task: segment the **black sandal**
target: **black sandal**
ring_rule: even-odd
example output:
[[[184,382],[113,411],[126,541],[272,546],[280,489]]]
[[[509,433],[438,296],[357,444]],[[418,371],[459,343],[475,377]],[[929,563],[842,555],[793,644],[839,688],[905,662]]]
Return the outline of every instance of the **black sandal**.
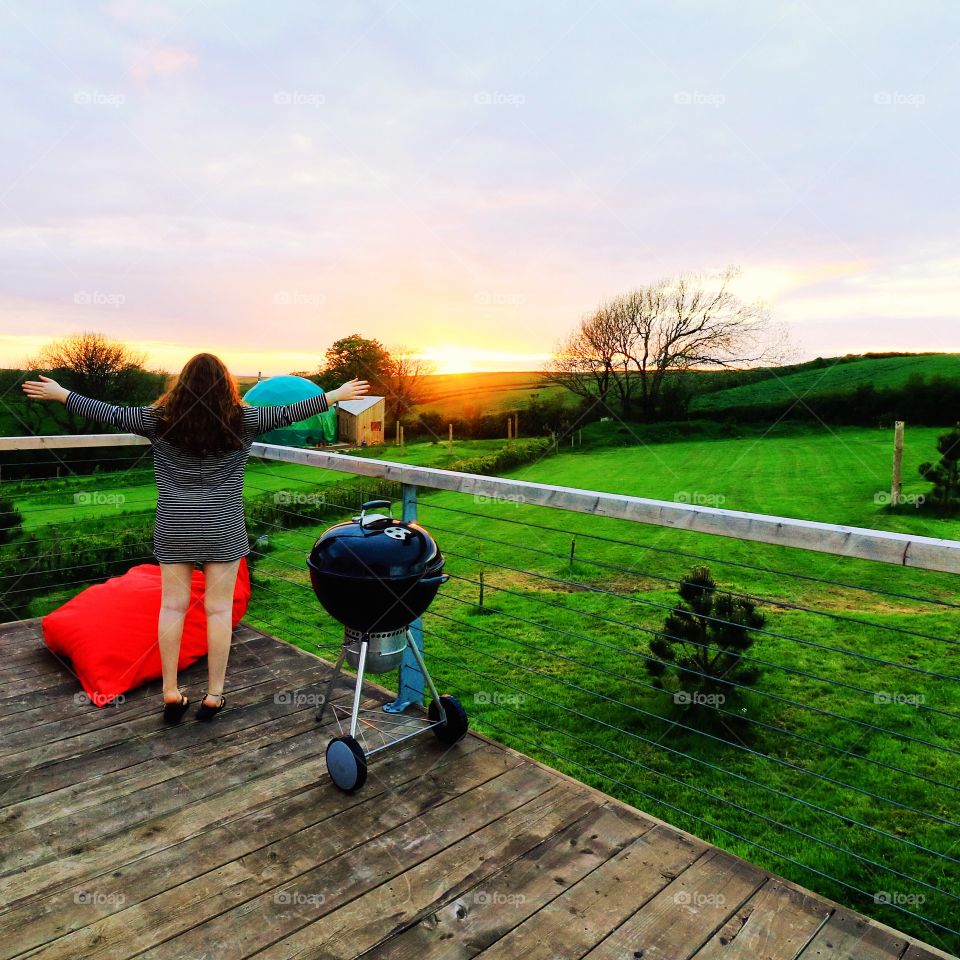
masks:
[[[196,719],[202,721],[209,721],[218,713],[222,710],[225,704],[225,697],[221,694],[211,694],[207,693],[201,700],[196,715]],[[208,697],[219,697],[220,701],[219,705],[215,707],[207,706],[204,701]]]
[[[182,693],[180,702],[168,703],[164,703],[163,715],[164,721],[169,724],[176,724],[180,721],[188,709],[190,702]]]

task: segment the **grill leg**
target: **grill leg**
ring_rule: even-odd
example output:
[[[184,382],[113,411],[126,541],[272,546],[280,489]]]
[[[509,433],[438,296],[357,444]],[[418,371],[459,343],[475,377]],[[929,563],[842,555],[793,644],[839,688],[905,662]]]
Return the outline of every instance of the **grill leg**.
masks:
[[[323,699],[318,708],[316,714],[317,722],[322,721],[327,704],[331,701],[334,686],[340,674],[346,651],[346,643],[341,650],[330,679],[327,683]]]
[[[368,640],[365,636],[361,641],[356,678],[356,682],[351,719],[350,736],[355,738],[356,736],[359,709],[362,691],[362,683],[368,646]]]

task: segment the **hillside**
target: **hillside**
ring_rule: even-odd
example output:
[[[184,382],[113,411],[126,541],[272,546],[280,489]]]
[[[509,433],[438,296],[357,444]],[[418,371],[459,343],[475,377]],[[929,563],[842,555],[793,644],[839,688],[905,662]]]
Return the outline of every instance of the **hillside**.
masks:
[[[935,376],[957,378],[960,374],[960,354],[919,354],[857,359],[843,357],[813,362],[788,368],[791,372],[784,375],[772,369],[756,372],[764,378],[754,382],[699,395],[691,404],[691,413],[709,413],[730,408],[771,405],[824,394],[852,392],[862,385],[869,384],[877,388],[903,387],[911,376],[917,375],[929,379]]]

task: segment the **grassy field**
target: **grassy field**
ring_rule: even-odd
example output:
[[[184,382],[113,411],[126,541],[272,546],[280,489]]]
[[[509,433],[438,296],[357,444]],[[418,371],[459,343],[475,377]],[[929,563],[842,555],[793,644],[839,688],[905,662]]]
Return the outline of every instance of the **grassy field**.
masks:
[[[561,397],[573,403],[574,399],[570,393],[561,387],[542,384],[542,374],[535,372],[480,373],[433,375],[426,379],[424,402],[418,406],[416,412],[439,411],[445,416],[453,418],[468,418],[475,415],[522,409],[534,394],[543,400],[553,397]]]
[[[956,953],[960,945],[875,899],[895,899],[942,923],[955,923],[955,902],[932,889],[960,890],[955,828],[945,822],[958,820],[960,686],[960,641],[956,607],[926,603],[916,597],[957,604],[956,577],[462,495],[430,492],[421,498],[420,516],[442,545],[451,577],[425,619],[425,647],[441,688],[462,698],[476,728],[745,858]],[[888,488],[891,436],[886,432],[848,427],[831,431],[793,427],[753,436],[567,451],[513,472],[521,479],[960,539],[960,520],[940,521],[913,513],[889,514],[875,499]],[[645,668],[651,639],[676,597],[676,586],[700,556],[722,587],[757,597],[767,622],[750,652],[763,672],[757,686],[723,706],[723,727],[705,734],[652,686]],[[325,524],[270,534],[268,551],[258,558],[250,622],[330,658],[340,644],[340,630],[317,606],[309,587],[303,556]],[[83,477],[46,492],[24,487],[17,499],[31,526],[68,521],[100,506],[73,502],[94,479]],[[248,476],[248,495],[270,490],[311,492],[342,476],[284,464],[254,464]],[[923,492],[915,465],[931,456],[937,429],[907,430],[904,472],[907,493]],[[128,498],[118,509],[152,509],[149,474],[143,473],[112,489]],[[445,466],[446,445],[410,444],[404,461]],[[501,441],[458,443],[453,456],[469,456]],[[394,448],[372,448],[363,455],[394,459]],[[484,575],[485,605],[479,608],[480,573]]]
[[[960,373],[960,354],[934,354],[858,360],[844,363],[830,363],[826,366],[768,378],[756,383],[715,391],[695,398],[691,406],[692,412],[711,412],[734,407],[772,404],[792,401],[799,397],[809,397],[831,392],[853,392],[859,385],[870,384],[877,388],[886,387],[902,387],[912,375],[921,375],[928,379],[937,376],[956,378]]]

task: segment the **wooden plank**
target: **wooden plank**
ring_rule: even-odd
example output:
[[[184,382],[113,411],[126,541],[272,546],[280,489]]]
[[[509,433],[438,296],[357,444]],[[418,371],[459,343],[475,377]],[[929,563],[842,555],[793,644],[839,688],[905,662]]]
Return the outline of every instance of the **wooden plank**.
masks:
[[[14,777],[27,770],[35,770],[56,761],[101,750],[113,744],[120,744],[130,741],[131,733],[142,732],[155,735],[169,730],[163,725],[160,710],[157,706],[154,711],[121,724],[108,723],[71,737],[41,744],[31,750],[24,750],[4,758],[3,766],[6,774]],[[260,678],[272,677],[280,682],[283,677],[292,675],[296,676],[311,668],[296,660],[282,660],[258,669]],[[238,692],[236,687],[228,689],[229,707],[235,706],[232,694]],[[104,716],[107,720],[118,715],[111,713]],[[98,708],[91,706],[87,709],[106,710],[115,708]]]
[[[352,795],[341,794],[325,777],[306,790],[281,797],[276,803],[143,858],[135,859],[86,882],[63,889],[50,897],[28,901],[19,910],[0,915],[0,957],[8,957],[2,944],[15,942],[32,947],[48,943],[42,954],[48,958],[103,960],[128,956],[132,939],[146,949],[191,927],[190,906],[206,902],[224,909],[242,900],[247,891],[226,880],[262,871],[264,877],[277,877],[277,870],[292,870],[302,863],[305,869],[372,839],[407,815],[441,804],[452,794],[450,782],[465,790],[498,776],[519,763],[470,737],[454,750],[427,750],[413,740],[384,753],[364,790]],[[77,910],[77,904],[90,889],[98,894]],[[394,795],[403,798],[400,807],[392,803]],[[444,776],[453,764],[456,773]]]
[[[524,764],[421,814],[410,817],[372,842],[352,849],[280,885],[266,883],[267,889],[241,906],[212,917],[208,905],[205,920],[174,939],[141,954],[142,960],[166,960],[170,957],[202,955],[244,957],[266,947],[370,889],[393,879],[441,850],[467,839],[462,851],[464,856],[495,855],[504,848],[531,845],[580,813],[585,803],[583,795],[556,785],[548,771]],[[315,932],[322,938],[328,934],[324,928]]]
[[[255,443],[250,451],[256,457],[311,466],[429,488],[524,503],[702,533],[912,567],[955,573],[960,572],[960,545],[958,541],[759,514],[510,479],[491,477],[351,456],[340,453]],[[107,445],[142,444],[142,437],[108,434],[85,437],[50,437],[0,438],[0,450],[85,446],[94,446],[96,438],[105,439]],[[33,444],[22,448],[19,443]]]
[[[293,723],[316,726],[313,707],[303,707],[272,718],[265,714],[254,723],[234,732],[223,733],[202,745],[201,749],[183,749],[165,756],[162,760],[152,759],[76,784],[3,808],[0,812],[0,828],[5,831],[22,830],[63,818],[71,818],[122,795],[127,795],[169,779],[240,754],[267,738],[278,736]],[[338,701],[346,703],[345,694]]]
[[[4,880],[6,901],[12,903],[26,897],[49,893],[90,876],[95,876],[129,860],[160,850],[255,810],[273,804],[282,795],[307,788],[326,775],[324,755],[327,737],[313,736],[314,753],[310,743],[297,744],[294,750],[282,751],[286,763],[272,768],[263,776],[236,780],[229,788],[206,797],[202,803],[189,803],[172,812],[144,821],[93,846],[72,848],[63,856],[9,875]],[[371,706],[375,701],[363,701]]]
[[[274,716],[276,694],[286,687],[302,687],[307,692],[313,692],[320,681],[315,670],[307,665],[286,664],[268,668],[256,668],[248,673],[248,679],[258,681],[242,688],[232,688],[230,704],[218,718],[215,725],[189,723],[170,728],[163,724],[158,713],[156,720],[132,721],[126,728],[129,736],[88,753],[79,753],[64,759],[0,778],[0,794],[8,805],[94,779],[109,772],[126,768],[148,760],[154,761],[232,730],[254,725],[265,715]]]
[[[641,956],[646,960],[690,960],[713,934],[766,880],[766,875],[759,869],[721,851],[712,848],[586,955],[589,960],[619,960],[626,956]]]
[[[451,960],[470,957],[502,937],[631,844],[652,825],[615,805],[606,804],[589,809],[587,814],[525,852],[512,848],[504,858],[488,856],[476,860],[464,857],[456,845],[407,871],[399,878],[354,900],[318,923],[322,926],[336,920],[341,932],[336,938],[316,936],[315,924],[266,950],[263,958],[349,958],[375,948],[377,960]]]
[[[864,917],[846,910],[836,910],[826,924],[819,930],[799,956],[799,960],[900,960],[907,947],[907,939],[894,937],[884,930],[873,924]]]
[[[482,960],[553,960],[561,956],[581,957],[610,934],[708,850],[707,845],[661,825],[657,825],[495,943],[480,952]]]
[[[159,774],[154,782],[142,786],[128,782],[124,784],[124,792],[102,797],[99,803],[8,834],[0,853],[0,873],[23,869],[63,855],[75,849],[92,846],[148,820],[189,803],[201,803],[209,796],[302,757],[313,756],[331,735],[330,724],[318,725],[311,709],[304,709],[288,715],[272,725],[271,736],[255,740],[251,736],[231,749],[219,739],[211,741],[204,752],[206,763],[193,769],[177,769],[165,763],[153,763]]]
[[[795,960],[830,917],[832,910],[814,896],[785,886],[772,879],[747,901],[697,955],[697,960]]]
[[[94,706],[79,689],[70,698],[62,698],[48,706],[19,712],[6,719],[0,727],[0,757],[8,757],[25,750],[32,751],[39,741],[48,744],[146,715],[160,714],[162,682],[158,679],[141,686],[103,707]],[[254,641],[237,645],[231,651],[226,693],[243,684],[252,669],[263,666],[265,656],[270,656],[274,663],[284,660],[303,661],[283,650],[274,651]],[[190,687],[205,679],[206,663],[204,659],[180,674],[181,687],[191,694]],[[200,693],[193,692],[194,700]]]

